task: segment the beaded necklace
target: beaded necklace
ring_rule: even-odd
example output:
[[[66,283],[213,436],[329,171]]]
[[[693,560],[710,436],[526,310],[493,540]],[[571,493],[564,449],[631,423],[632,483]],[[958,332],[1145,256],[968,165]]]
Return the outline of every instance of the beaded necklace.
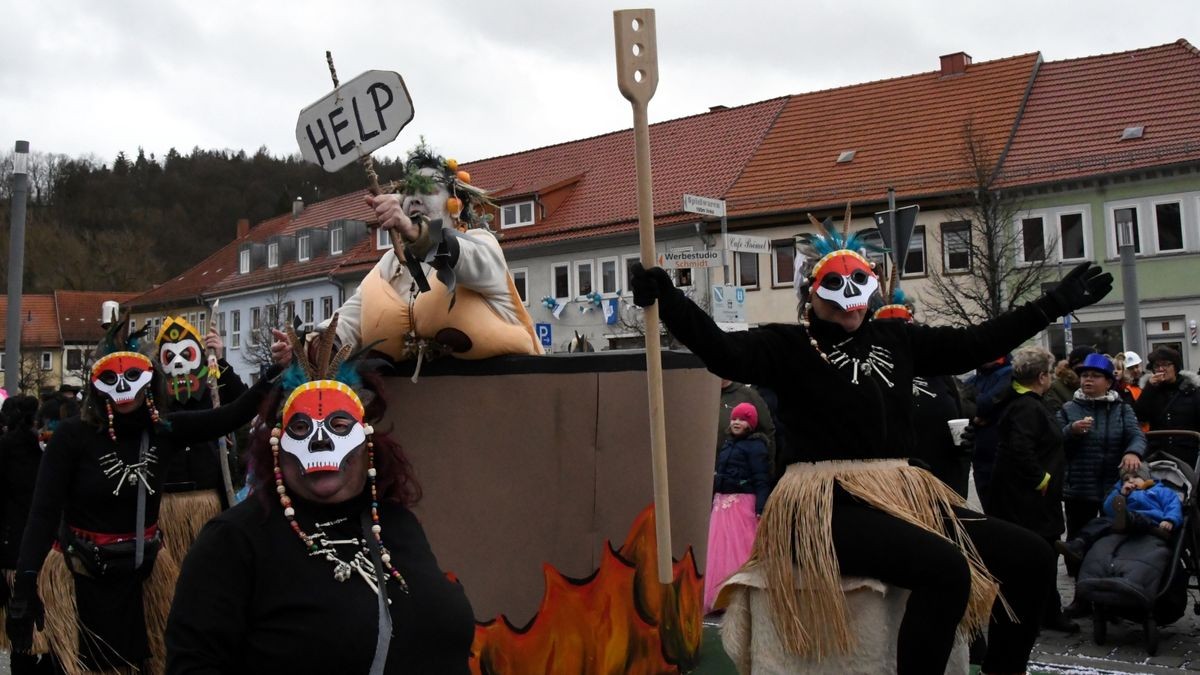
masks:
[[[805,329],[810,345],[825,362],[840,370],[849,369],[851,382],[859,385],[859,375],[867,376],[876,375],[889,388],[895,386],[888,376],[894,368],[891,351],[884,347],[871,345],[865,358],[849,355],[841,349],[853,340],[852,337],[835,344],[828,354],[823,350],[813,333],[810,316],[812,308],[810,303],[806,303],[801,313],[800,323]]]
[[[390,577],[396,581],[403,592],[409,594],[409,588],[402,574],[391,563],[391,555],[383,543],[381,536],[381,528],[378,510],[378,497],[376,481],[377,472],[374,465],[373,426],[364,424],[368,459],[368,478],[371,490],[371,531],[379,547],[381,560]],[[282,428],[278,423],[271,431],[269,442],[272,450],[274,475],[276,490],[286,518],[291,528],[301,540],[310,555],[318,553],[321,549],[315,537],[306,533],[295,519],[295,512],[292,501],[286,492],[279,460],[279,446]],[[335,567],[335,578],[343,582],[349,575],[339,575],[340,568]]]

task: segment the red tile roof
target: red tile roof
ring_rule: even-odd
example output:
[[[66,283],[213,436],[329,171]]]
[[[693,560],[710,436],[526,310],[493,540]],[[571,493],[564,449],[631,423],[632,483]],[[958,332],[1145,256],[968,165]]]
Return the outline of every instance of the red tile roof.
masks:
[[[21,348],[52,347],[59,347],[63,344],[53,294],[26,294],[22,296],[21,309],[22,318],[21,337]],[[7,323],[8,296],[4,295],[0,297],[0,317]],[[0,349],[6,349],[8,345],[7,330],[4,335],[0,335]]]
[[[239,274],[235,268],[228,274],[208,285],[206,295],[223,294],[251,288],[271,286],[280,277],[290,282],[325,276],[349,259],[370,254],[377,259],[383,252],[374,252],[374,236],[370,235],[341,255],[333,256],[326,254],[318,255],[305,262],[298,262],[294,256],[289,260],[281,260],[281,264],[274,268],[260,267],[247,274]],[[275,235],[290,234],[306,228],[323,228],[332,220],[347,219],[375,222],[375,214],[365,203],[366,189],[308,205],[297,220],[288,214],[267,220],[252,228],[246,239],[235,243],[240,244],[246,241],[263,242]],[[238,247],[234,246],[235,262]]]
[[[1003,170],[1005,184],[1035,184],[1200,159],[1200,51],[1182,39],[1170,44],[1124,52],[1047,63],[1042,66]],[[1144,126],[1143,138],[1120,140],[1125,127]]]
[[[767,214],[841,205],[853,200],[883,200],[890,185],[904,198],[940,194],[963,188],[971,184],[964,154],[964,123],[970,120],[976,135],[991,148],[997,157],[1012,133],[1022,103],[1041,58],[1035,53],[968,65],[962,74],[945,76],[936,71],[793,96],[726,197],[731,215]],[[839,153],[856,150],[852,162],[838,164]]]
[[[136,297],[137,293],[124,293],[95,291],[55,291],[53,295],[56,307],[62,341],[68,344],[95,344],[103,337],[104,331],[100,324],[102,302],[110,300],[116,301],[124,307],[130,299]]]
[[[502,230],[504,248],[516,248],[566,239],[590,237],[601,233],[632,230],[637,228],[636,180],[632,129],[464,164],[474,184],[489,191],[502,204],[506,196],[529,195],[565,185],[571,192],[564,202],[534,225]],[[651,162],[656,223],[660,226],[696,217],[682,212],[682,195],[687,193],[713,197],[723,196],[788,99],[780,98],[658,123],[650,126]]]

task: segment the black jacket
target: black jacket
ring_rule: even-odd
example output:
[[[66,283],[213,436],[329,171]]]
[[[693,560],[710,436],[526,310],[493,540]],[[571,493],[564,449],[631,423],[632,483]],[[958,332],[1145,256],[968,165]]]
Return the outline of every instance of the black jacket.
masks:
[[[0,502],[3,513],[0,522],[0,569],[15,569],[21,541],[33,498],[33,493],[42,453],[36,433],[31,430],[14,429],[5,434],[0,441]]]
[[[714,477],[714,492],[725,494],[754,494],[756,498],[755,512],[761,514],[770,490],[771,481],[768,449],[764,433],[756,432],[744,438],[727,438],[718,457]]]
[[[1149,376],[1143,376],[1143,393],[1133,405],[1140,420],[1148,424],[1151,431],[1162,430],[1183,430],[1200,431],[1200,378],[1189,372],[1179,372],[1176,381],[1170,384],[1148,385]],[[1148,452],[1165,451],[1190,464],[1194,467],[1197,459],[1198,445],[1196,439],[1177,436],[1164,438],[1148,437]]]
[[[1061,501],[1065,457],[1061,427],[1046,406],[1041,396],[1033,392],[1019,393],[1010,389],[999,424],[999,443],[995,466],[985,512],[1027,528],[1047,539],[1057,538],[1065,529]],[[1039,489],[1047,473],[1050,477],[1044,494]]]
[[[168,493],[215,489],[223,496],[224,492],[217,441],[184,438],[177,441],[179,446],[171,455],[165,470],[164,490]],[[220,360],[219,394],[222,405],[229,405],[248,389],[227,362]],[[208,410],[213,408],[211,394],[206,388],[199,399],[188,399],[183,402],[172,400],[171,412]]]

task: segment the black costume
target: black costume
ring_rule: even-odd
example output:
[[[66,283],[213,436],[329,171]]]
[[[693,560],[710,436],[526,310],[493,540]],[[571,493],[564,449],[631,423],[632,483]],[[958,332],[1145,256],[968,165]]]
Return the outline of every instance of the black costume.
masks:
[[[993,610],[985,672],[1023,672],[1036,635],[1046,586],[1053,581],[1055,555],[1048,544],[1023,529],[956,507],[953,513],[971,541],[954,543],[883,510],[873,508],[863,499],[862,484],[893,491],[916,485],[911,473],[891,468],[892,463],[860,461],[911,457],[916,454],[912,406],[913,377],[960,373],[1010,350],[1048,325],[1052,317],[1102,298],[1112,278],[1083,264],[1064,280],[1059,292],[980,325],[964,329],[915,325],[894,321],[865,322],[852,334],[835,324],[813,319],[811,326],[771,324],[746,331],[726,333],[670,282],[663,270],[634,268],[633,286],[636,302],[643,307],[658,299],[661,317],[670,332],[703,360],[711,372],[722,378],[770,386],[780,395],[780,417],[790,431],[800,462],[788,468],[826,481],[833,475],[832,524],[797,533],[793,528],[805,526],[809,506],[827,507],[829,502],[785,502],[787,474],[765,509],[763,526],[780,510],[789,511],[777,520],[797,523],[777,536],[784,540],[803,539],[830,527],[837,567],[848,574],[871,576],[911,590],[898,644],[899,673],[941,673],[951,649],[957,624],[978,609],[967,604],[992,598],[975,586],[990,572],[1020,623],[1012,622],[997,602]],[[851,465],[883,467],[872,477],[853,485],[840,470]],[[972,544],[988,568],[980,580],[965,548]],[[759,545],[770,526],[760,529],[755,556],[779,543]],[[806,601],[822,601],[823,586],[805,595]],[[890,485],[880,475],[890,471],[904,480]],[[793,558],[774,564],[790,573]],[[791,583],[777,591],[786,603]],[[792,555],[812,555],[793,544]],[[801,571],[802,575],[821,575],[822,568]],[[805,498],[803,483],[796,482],[796,493]],[[806,623],[798,621],[807,630],[824,628]],[[836,599],[823,607],[842,607]],[[771,599],[777,615],[782,605]]]
[[[952,488],[965,499],[968,494],[968,487],[971,464],[971,454],[965,447],[956,444],[946,421],[966,417],[956,381],[953,376],[946,375],[914,379],[914,420],[917,443],[915,456],[928,463],[933,474]]]
[[[260,493],[210,521],[194,544],[183,566],[167,631],[168,673],[367,673],[375,650],[377,619],[375,592],[356,575],[341,583],[334,578],[330,561],[308,555],[287,523],[279,504]],[[402,505],[381,503],[384,543],[408,584],[409,593],[400,592],[395,580],[388,581],[393,630],[384,673],[466,673],[474,631],[473,613],[462,587],[442,574],[417,518]],[[331,539],[364,538],[360,517],[368,507],[366,497],[339,504],[319,505],[296,499],[297,518],[307,532],[315,531],[317,522],[342,521],[322,528]],[[352,546],[344,549],[347,556],[354,554]]]
[[[220,496],[225,507],[224,488],[217,442],[210,440],[183,439],[182,451],[173,453],[166,467],[164,490],[167,494],[201,490],[215,490]],[[221,371],[218,383],[220,399],[226,405],[237,399],[248,389],[226,361],[218,360]],[[171,411],[195,411],[212,409],[212,398],[206,386],[200,398],[189,398],[181,402],[171,398]]]
[[[268,377],[235,402],[214,410],[171,413],[155,424],[147,404],[129,413],[112,416],[113,441],[107,428],[92,426],[77,418],[61,423],[42,459],[30,517],[21,546],[13,598],[36,603],[39,583],[47,606],[47,634],[56,653],[69,673],[81,666],[89,671],[142,663],[149,658],[161,656],[153,643],[162,635],[148,635],[148,624],[163,622],[174,579],[164,580],[167,585],[153,601],[161,606],[162,619],[147,616],[143,603],[143,583],[158,567],[174,571],[176,562],[167,556],[156,561],[158,512],[164,477],[159,465],[169,462],[185,442],[219,437],[250,421],[272,383]],[[104,543],[118,537],[135,541],[140,475],[145,481],[145,555],[142,567],[135,570],[130,557],[112,560],[104,572],[89,565],[88,541]],[[65,561],[72,572],[73,589],[43,587],[54,574],[42,568],[55,541],[63,546]],[[75,641],[68,626],[56,631],[54,622],[74,622],[67,611],[56,611],[55,604],[73,600],[78,612],[77,651],[70,648]],[[29,617],[16,627],[10,610],[8,634],[30,630]]]

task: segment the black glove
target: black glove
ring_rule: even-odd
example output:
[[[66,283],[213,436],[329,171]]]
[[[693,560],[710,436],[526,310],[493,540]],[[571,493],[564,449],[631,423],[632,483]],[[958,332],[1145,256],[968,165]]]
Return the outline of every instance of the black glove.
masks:
[[[644,268],[640,262],[634,262],[630,269],[631,275],[631,288],[633,295],[634,303],[640,307],[647,307],[654,304],[657,299],[663,296],[665,290],[673,288],[673,284],[668,274],[662,268],[655,266],[648,269]]]
[[[960,441],[958,448],[961,453],[967,455],[973,455],[975,448],[975,426],[969,423],[963,430],[960,437]]]
[[[13,652],[31,652],[33,644],[33,630],[35,625],[39,631],[44,630],[44,608],[36,590],[36,572],[18,573],[12,597],[7,606],[5,630],[11,644]]]
[[[932,468],[925,460],[915,457],[911,457],[907,459],[908,465],[917,468],[922,469],[931,473],[932,473]]]
[[[1089,261],[1080,264],[1071,270],[1054,289],[1047,292],[1039,301],[1039,306],[1051,321],[1061,316],[1096,303],[1107,295],[1112,290],[1113,278],[1110,273],[1103,272],[1102,268]]]

